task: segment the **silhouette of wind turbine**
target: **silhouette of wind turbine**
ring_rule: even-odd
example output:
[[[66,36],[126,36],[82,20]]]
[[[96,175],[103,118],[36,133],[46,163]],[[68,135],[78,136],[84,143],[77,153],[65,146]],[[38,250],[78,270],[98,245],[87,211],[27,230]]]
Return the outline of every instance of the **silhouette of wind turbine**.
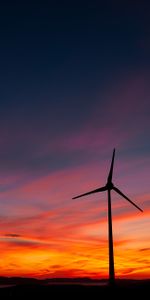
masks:
[[[108,192],[108,230],[109,248],[109,282],[111,285],[115,283],[115,279],[114,262],[113,240],[112,226],[112,222],[111,203],[111,190],[113,190],[115,191],[124,198],[128,201],[139,210],[142,212],[144,211],[133,202],[116,187],[112,182],[113,170],[115,153],[115,149],[114,148],[113,152],[111,164],[110,169],[108,176],[106,185],[102,187],[96,189],[74,197],[71,199],[76,199],[81,197],[96,193],[106,191]]]

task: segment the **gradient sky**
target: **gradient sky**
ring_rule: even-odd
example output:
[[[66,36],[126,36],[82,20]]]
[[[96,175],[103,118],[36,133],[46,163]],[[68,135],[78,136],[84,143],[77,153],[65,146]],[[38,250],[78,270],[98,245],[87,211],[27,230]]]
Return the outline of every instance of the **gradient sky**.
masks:
[[[145,211],[140,212],[113,191],[112,196],[115,264],[116,276],[122,278],[150,278],[150,190],[149,186],[150,174],[150,24],[150,1],[93,1],[35,1],[2,1],[0,12],[0,212],[0,276],[28,276],[41,278],[50,277],[77,277],[108,278],[107,205],[107,193],[98,194],[75,200],[72,197],[105,184],[113,150],[116,146],[116,154],[114,172],[114,182],[127,196]]]

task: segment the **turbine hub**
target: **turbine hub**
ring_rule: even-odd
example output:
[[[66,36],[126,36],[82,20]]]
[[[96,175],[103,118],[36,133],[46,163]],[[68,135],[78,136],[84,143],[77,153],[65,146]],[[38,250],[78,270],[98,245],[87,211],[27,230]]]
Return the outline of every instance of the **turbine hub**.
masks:
[[[111,189],[109,190],[113,189],[114,185],[113,183],[108,181],[106,185],[107,189]]]

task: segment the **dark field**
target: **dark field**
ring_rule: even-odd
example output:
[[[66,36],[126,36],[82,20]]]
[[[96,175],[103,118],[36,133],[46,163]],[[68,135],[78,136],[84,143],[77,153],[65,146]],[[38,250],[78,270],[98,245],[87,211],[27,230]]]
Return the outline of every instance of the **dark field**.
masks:
[[[31,283],[32,284],[19,284],[15,286],[7,287],[0,288],[0,299],[43,299],[78,299],[82,298],[83,299],[107,299],[107,297],[111,297],[111,299],[139,299],[139,295],[143,299],[149,299],[150,291],[150,280],[142,281],[127,281],[121,280],[117,282],[115,286],[111,287],[107,285],[102,286],[94,285],[87,285],[76,283],[77,284],[72,283],[66,284],[62,283],[58,284],[58,283],[47,285]]]

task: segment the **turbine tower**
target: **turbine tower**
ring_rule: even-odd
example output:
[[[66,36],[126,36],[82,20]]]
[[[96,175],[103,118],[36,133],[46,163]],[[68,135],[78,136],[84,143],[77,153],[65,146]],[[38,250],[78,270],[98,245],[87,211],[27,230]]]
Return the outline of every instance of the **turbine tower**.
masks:
[[[113,152],[111,164],[110,169],[108,176],[106,185],[85,193],[74,197],[71,199],[75,199],[92,194],[100,192],[107,191],[108,195],[108,235],[109,253],[109,282],[112,286],[115,282],[115,278],[114,261],[113,241],[112,222],[111,203],[111,190],[113,190],[115,191],[124,198],[128,201],[139,210],[142,212],[143,212],[143,210],[133,202],[125,195],[112,183],[113,172],[114,160],[115,154],[115,150],[114,148]]]

